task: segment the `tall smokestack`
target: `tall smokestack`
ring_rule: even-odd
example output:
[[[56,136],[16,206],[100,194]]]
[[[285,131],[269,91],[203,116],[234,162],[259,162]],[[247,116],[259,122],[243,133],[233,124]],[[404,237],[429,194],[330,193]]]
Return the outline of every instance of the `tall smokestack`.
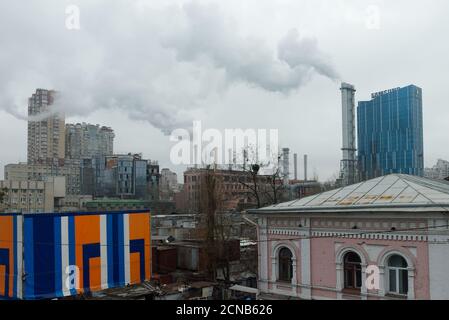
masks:
[[[343,187],[355,183],[356,173],[356,162],[355,129],[355,88],[353,85],[346,83],[342,83],[341,87],[342,101],[342,122],[343,144],[342,149],[343,157],[341,163],[340,177],[342,181]]]
[[[284,148],[283,151],[283,171],[284,185],[288,185],[289,183],[289,174],[290,176],[289,167],[289,152],[290,152],[289,148]]]
[[[298,156],[296,152],[294,155],[294,180],[298,181]]]
[[[304,156],[304,181],[307,181],[308,179],[307,174],[308,176],[308,171],[307,173],[308,167],[308,156],[306,153]]]

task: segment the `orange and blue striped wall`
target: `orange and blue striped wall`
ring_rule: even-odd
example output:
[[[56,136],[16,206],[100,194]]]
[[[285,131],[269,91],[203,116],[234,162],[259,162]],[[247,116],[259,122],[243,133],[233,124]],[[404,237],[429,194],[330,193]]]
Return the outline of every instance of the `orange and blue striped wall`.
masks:
[[[21,233],[22,229],[22,216],[17,214],[0,214],[0,299],[17,299],[22,297],[22,281],[21,277],[22,265],[22,237]]]
[[[24,260],[25,268],[24,299],[38,299],[68,296],[93,291],[139,283],[149,279],[151,275],[151,262],[150,213],[146,211],[134,211],[130,212],[37,214],[24,214]]]

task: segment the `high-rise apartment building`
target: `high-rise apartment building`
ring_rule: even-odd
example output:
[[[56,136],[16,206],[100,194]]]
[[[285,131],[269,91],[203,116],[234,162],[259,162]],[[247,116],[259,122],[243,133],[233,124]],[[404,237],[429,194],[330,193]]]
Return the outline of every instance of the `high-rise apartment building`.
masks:
[[[357,115],[358,119],[358,153],[359,167],[361,178],[365,180],[393,173],[399,173],[422,176],[424,172],[423,127],[422,94],[422,89],[413,85],[402,88],[392,89],[372,94],[372,100],[359,102]]]
[[[172,200],[174,196],[174,193],[180,191],[180,188],[178,182],[177,174],[169,169],[165,168],[161,170],[161,174],[160,189],[160,194],[162,199],[165,200]]]
[[[154,161],[150,160],[148,161],[147,170],[147,178],[149,191],[148,192],[148,199],[151,200],[160,200],[160,179],[161,181],[160,167],[158,161]]]
[[[73,159],[94,158],[92,157],[108,156],[113,154],[113,144],[115,136],[114,131],[108,127],[83,123],[79,124],[66,124],[66,136],[65,140],[66,146],[66,158]]]
[[[449,161],[439,159],[436,164],[431,168],[426,168],[425,171],[425,177],[433,179],[444,180],[448,178],[449,176]]]
[[[29,117],[28,126],[28,164],[45,164],[58,165],[65,156],[65,117],[59,110],[55,110],[54,101],[56,92],[51,90],[37,89],[35,93],[29,98],[28,105],[28,113]]]

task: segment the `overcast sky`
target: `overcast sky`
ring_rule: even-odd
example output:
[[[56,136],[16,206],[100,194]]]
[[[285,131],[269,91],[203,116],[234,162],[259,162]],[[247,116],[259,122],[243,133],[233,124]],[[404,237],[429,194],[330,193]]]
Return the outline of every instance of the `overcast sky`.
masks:
[[[65,122],[89,122],[113,127],[116,133],[115,148],[116,152],[142,152],[147,159],[159,160],[162,166],[183,172],[170,163],[169,153],[172,146],[166,133],[176,128],[186,128],[195,120],[201,120],[204,128],[230,128],[279,129],[281,144],[296,153],[309,155],[309,172],[324,180],[338,172],[341,155],[341,102],[339,88],[341,80],[355,84],[357,91],[356,100],[367,100],[372,92],[413,84],[423,87],[425,158],[426,167],[433,165],[438,158],[449,159],[447,79],[449,72],[449,18],[449,2],[445,0],[370,0],[241,0],[209,1],[153,0],[46,0],[24,1],[1,0],[0,9],[0,179],[5,164],[26,160],[26,122],[27,98],[38,88],[55,89],[62,93],[64,110],[68,116]],[[80,30],[70,30],[66,27],[67,5],[77,5],[80,10]]]

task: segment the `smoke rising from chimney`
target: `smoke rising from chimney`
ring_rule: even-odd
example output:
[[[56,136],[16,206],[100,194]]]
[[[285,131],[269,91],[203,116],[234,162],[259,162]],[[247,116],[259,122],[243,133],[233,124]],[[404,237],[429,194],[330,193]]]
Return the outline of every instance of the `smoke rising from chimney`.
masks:
[[[320,51],[316,40],[312,38],[301,38],[298,30],[291,30],[278,43],[278,48],[272,48],[260,38],[249,38],[241,36],[235,23],[229,23],[217,5],[204,5],[194,1],[181,6],[168,6],[163,9],[143,8],[137,2],[121,1],[114,2],[104,1],[80,1],[82,28],[78,31],[68,31],[63,24],[64,3],[56,5],[53,1],[43,0],[38,3],[16,2],[0,7],[0,20],[15,29],[14,35],[4,32],[0,38],[0,64],[4,69],[0,75],[0,108],[19,119],[29,120],[26,114],[26,99],[39,87],[58,90],[59,98],[50,112],[59,112],[69,116],[87,116],[98,110],[118,110],[134,120],[146,121],[166,134],[177,128],[191,126],[192,118],[204,112],[200,103],[215,93],[224,91],[233,84],[242,82],[265,91],[287,94],[300,88],[308,82],[313,74],[320,74],[333,80],[338,76],[326,55]],[[17,12],[33,12],[32,15],[18,15]]]

